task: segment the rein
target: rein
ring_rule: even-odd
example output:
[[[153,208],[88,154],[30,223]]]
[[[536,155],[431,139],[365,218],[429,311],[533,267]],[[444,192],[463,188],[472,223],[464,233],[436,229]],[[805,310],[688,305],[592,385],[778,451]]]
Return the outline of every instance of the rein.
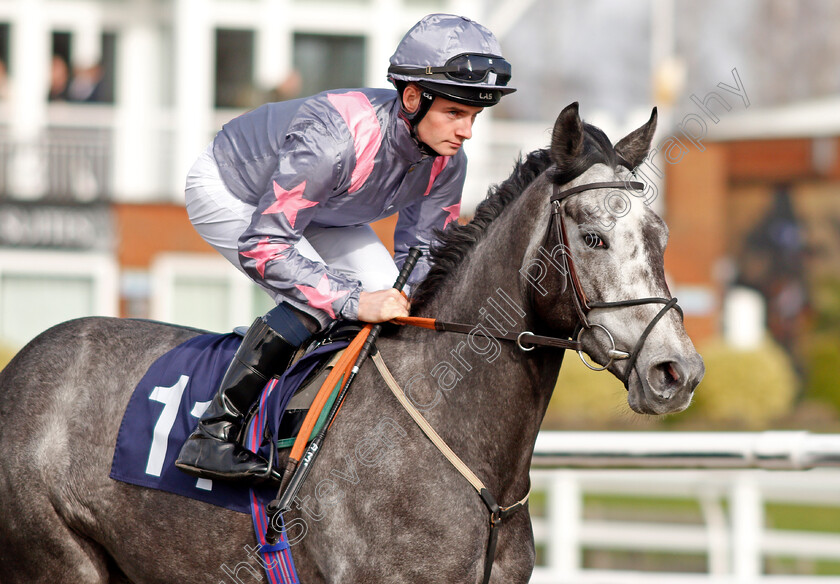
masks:
[[[515,332],[509,332],[490,327],[483,326],[483,330],[496,339],[515,342],[522,351],[530,351],[539,346],[561,349],[581,350],[581,345],[579,341],[565,338],[537,335],[529,331]],[[441,321],[433,318],[417,317],[397,317],[390,321],[397,324],[414,326],[442,332],[452,332],[467,334],[475,330],[476,325],[461,323]]]

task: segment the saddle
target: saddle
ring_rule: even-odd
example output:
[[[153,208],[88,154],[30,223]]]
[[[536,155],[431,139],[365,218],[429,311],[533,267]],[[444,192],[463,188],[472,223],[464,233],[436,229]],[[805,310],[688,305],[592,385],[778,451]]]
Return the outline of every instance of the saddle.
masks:
[[[357,321],[334,321],[328,328],[317,334],[299,350],[290,363],[290,368],[311,355],[317,350],[328,351],[328,347],[333,344],[343,347],[335,351],[324,353],[326,357],[309,373],[294,392],[281,415],[275,437],[277,450],[281,451],[292,447],[316,396],[330,372],[344,351],[344,346],[358,334],[363,325]],[[307,441],[311,440],[319,432],[326,420],[327,415],[341,386],[335,386]],[[250,426],[253,419],[258,413],[258,404],[254,405],[246,420],[246,427]],[[236,328],[235,333],[242,335],[246,329]],[[285,453],[279,452],[281,464]],[[274,378],[280,378],[284,372],[279,372]],[[263,428],[264,433],[268,428]]]

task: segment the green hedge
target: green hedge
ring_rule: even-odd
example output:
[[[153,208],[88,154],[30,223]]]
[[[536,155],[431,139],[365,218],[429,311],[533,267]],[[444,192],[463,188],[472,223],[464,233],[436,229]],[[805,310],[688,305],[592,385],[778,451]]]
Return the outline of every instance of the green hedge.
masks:
[[[608,372],[594,372],[585,367],[576,353],[570,351],[566,354],[543,425],[543,429],[598,429],[623,426],[636,423],[645,417],[636,415],[628,406],[626,391],[621,381]]]
[[[774,341],[767,339],[761,346],[753,350],[738,350],[719,341],[708,344],[700,350],[706,366],[705,377],[696,390],[695,399],[686,414],[686,419],[697,418],[714,427],[724,427],[730,429],[758,430],[767,428],[774,421],[789,415],[792,411],[797,390],[797,378],[788,354]]]
[[[720,341],[709,343],[699,349],[706,365],[706,375],[698,387],[692,404],[686,411],[664,417],[637,415],[629,408],[625,389],[618,379],[606,372],[596,373],[586,369],[573,352],[566,355],[543,426],[544,429],[656,429],[664,425],[670,428],[753,430],[766,429],[774,421],[791,414],[797,389],[797,382],[793,367],[785,351],[775,342],[767,340],[758,349],[747,351],[736,350]],[[840,388],[833,386],[835,392],[831,395],[840,400]]]
[[[837,335],[829,334],[823,334],[815,337],[810,344],[807,358],[808,366],[805,390],[805,397],[832,407],[836,413],[840,413],[840,339]]]

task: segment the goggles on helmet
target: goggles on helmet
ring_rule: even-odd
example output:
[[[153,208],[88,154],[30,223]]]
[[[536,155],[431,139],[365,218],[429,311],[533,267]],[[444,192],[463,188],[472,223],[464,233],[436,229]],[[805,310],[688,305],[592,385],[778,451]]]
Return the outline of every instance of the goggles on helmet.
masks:
[[[389,69],[390,73],[405,75],[434,76],[438,78],[442,75],[450,80],[463,83],[480,83],[486,80],[491,72],[496,74],[496,81],[491,83],[497,86],[505,86],[511,80],[511,65],[502,57],[493,55],[465,53],[450,58],[443,67],[407,67],[392,65]]]

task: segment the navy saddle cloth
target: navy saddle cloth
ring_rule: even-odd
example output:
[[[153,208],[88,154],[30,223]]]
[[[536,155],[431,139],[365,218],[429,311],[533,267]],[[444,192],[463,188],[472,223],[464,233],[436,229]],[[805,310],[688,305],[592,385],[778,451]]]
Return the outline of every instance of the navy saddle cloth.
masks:
[[[242,339],[236,334],[204,334],[188,340],[156,360],[135,388],[125,412],[118,435],[110,476],[119,481],[174,493],[244,513],[250,513],[248,486],[193,477],[178,470],[174,465],[182,444],[195,428],[199,419],[211,401],[232,358]],[[347,342],[334,342],[312,350],[286,371],[276,384],[269,383],[266,388],[267,431],[276,440],[282,414],[290,398],[305,379],[332,353],[346,346]],[[255,488],[256,495],[266,503],[276,496],[276,488]],[[270,441],[266,441],[260,452],[267,458]]]

